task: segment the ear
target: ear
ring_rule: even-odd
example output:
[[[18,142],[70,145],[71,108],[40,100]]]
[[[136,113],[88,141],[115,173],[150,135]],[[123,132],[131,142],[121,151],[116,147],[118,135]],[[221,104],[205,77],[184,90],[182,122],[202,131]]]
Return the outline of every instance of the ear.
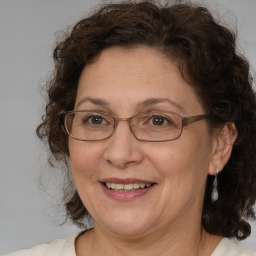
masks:
[[[211,160],[210,164],[209,173],[210,175],[214,175],[216,174],[216,170],[221,171],[224,167],[228,161],[230,157],[232,151],[233,145],[238,135],[238,133],[235,124],[232,122],[230,122],[225,124],[222,128],[215,131],[212,152]]]

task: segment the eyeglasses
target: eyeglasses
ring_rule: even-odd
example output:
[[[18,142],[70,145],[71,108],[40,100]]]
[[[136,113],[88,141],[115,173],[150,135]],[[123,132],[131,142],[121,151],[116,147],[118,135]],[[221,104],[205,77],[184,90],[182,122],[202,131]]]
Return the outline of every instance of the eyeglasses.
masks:
[[[107,113],[94,111],[80,110],[82,111],[72,111],[61,113],[61,121],[68,135],[74,139],[82,141],[101,141],[107,139],[113,135],[118,125],[119,121],[127,121],[131,132],[139,141],[160,142],[169,141],[177,139],[181,136],[184,127],[201,120],[206,119],[209,115],[201,115],[186,117],[176,113],[168,111],[155,111],[140,113],[128,118],[119,118]]]

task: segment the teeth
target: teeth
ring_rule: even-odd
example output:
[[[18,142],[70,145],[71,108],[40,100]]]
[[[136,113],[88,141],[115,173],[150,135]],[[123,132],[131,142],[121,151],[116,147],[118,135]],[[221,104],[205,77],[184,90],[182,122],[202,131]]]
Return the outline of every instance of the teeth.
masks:
[[[136,183],[134,184],[133,185],[134,190],[135,189],[139,189],[140,188],[140,184]]]
[[[134,189],[134,188],[133,184],[125,184],[123,187],[124,190],[130,190]]]
[[[147,188],[148,188],[153,184],[146,184],[140,183],[142,184],[137,183],[129,184],[121,184],[111,183],[107,182],[106,184],[105,182],[106,187],[108,187],[110,189],[117,191],[129,191],[142,188],[142,189],[146,187]]]
[[[124,189],[124,185],[122,184],[115,184],[115,189],[120,190]]]

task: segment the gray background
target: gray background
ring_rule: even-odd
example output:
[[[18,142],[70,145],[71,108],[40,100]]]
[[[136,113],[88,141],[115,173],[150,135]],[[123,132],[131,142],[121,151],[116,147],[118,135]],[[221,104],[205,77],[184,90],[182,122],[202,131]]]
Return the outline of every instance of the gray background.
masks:
[[[44,101],[41,88],[44,84],[53,66],[51,55],[55,40],[55,32],[59,30],[66,30],[67,25],[73,24],[88,13],[88,10],[98,1],[86,0],[0,0],[0,132],[0,242],[0,254],[23,248],[30,247],[38,243],[48,242],[55,238],[62,238],[78,231],[70,222],[60,226],[64,218],[63,210],[60,201],[60,193],[59,188],[62,182],[60,175],[60,170],[50,168],[47,164],[47,149],[36,137],[35,130],[44,108]],[[255,28],[256,18],[255,14],[256,6],[256,0],[209,0],[204,2],[225,16],[225,20],[238,26],[238,43],[244,50],[245,54],[255,68],[256,64],[256,37]],[[254,222],[252,236],[243,243],[256,251],[256,226]]]

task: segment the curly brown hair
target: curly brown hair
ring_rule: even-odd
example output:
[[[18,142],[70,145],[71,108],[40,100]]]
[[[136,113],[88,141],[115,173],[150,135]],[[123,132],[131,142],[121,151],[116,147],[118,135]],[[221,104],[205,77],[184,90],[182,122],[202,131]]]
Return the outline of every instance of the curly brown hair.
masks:
[[[226,122],[234,122],[238,131],[238,137],[234,145],[230,159],[218,177],[218,198],[215,202],[211,197],[214,177],[208,175],[204,203],[202,213],[202,225],[208,233],[229,237],[234,237],[241,240],[250,235],[251,228],[247,220],[256,218],[253,207],[256,200],[256,98],[252,86],[252,77],[249,71],[249,65],[246,59],[236,51],[236,34],[216,20],[207,8],[188,3],[178,3],[162,6],[151,1],[129,2],[105,5],[89,17],[79,21],[61,42],[57,43],[53,55],[55,63],[55,69],[53,76],[48,85],[48,101],[43,121],[37,128],[37,134],[39,138],[48,140],[50,150],[55,159],[68,165],[69,159],[68,137],[61,127],[60,114],[65,111],[73,110],[77,92],[78,80],[82,71],[86,65],[96,60],[99,55],[104,49],[114,46],[129,48],[144,45],[158,49],[168,58],[176,63],[183,77],[195,90],[201,100],[205,110],[210,115],[209,125],[212,129],[223,127]],[[73,193],[66,202],[67,215],[72,219],[74,223],[81,226],[89,215],[77,192],[73,189]]]

